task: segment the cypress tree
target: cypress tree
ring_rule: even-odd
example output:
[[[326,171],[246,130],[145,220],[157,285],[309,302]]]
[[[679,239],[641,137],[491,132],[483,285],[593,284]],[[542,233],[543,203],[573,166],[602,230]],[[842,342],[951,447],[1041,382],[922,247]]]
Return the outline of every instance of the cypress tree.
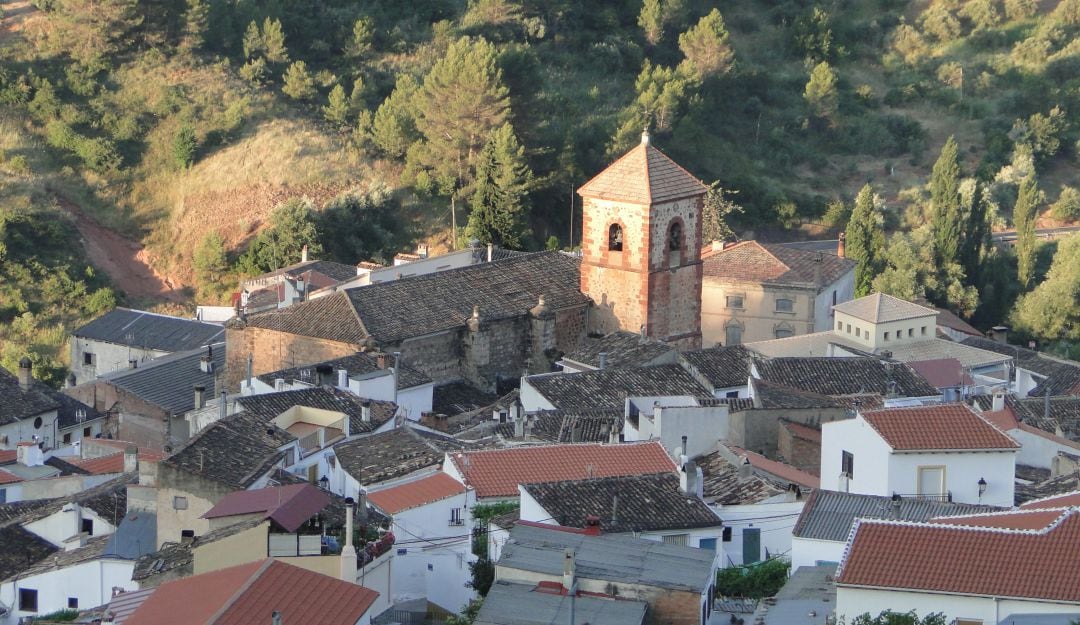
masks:
[[[1015,248],[1018,262],[1018,280],[1024,289],[1029,288],[1034,277],[1036,254],[1036,239],[1034,230],[1037,204],[1039,197],[1036,178],[1032,175],[1021,181],[1013,214],[1014,223],[1017,235]]]
[[[931,221],[934,234],[936,258],[941,265],[959,261],[959,247],[963,224],[961,209],[961,200],[959,188],[961,175],[958,156],[958,148],[954,137],[950,136],[942,149],[941,153],[932,170],[930,186],[932,214]]]
[[[972,284],[977,282],[983,253],[986,247],[990,234],[990,225],[987,218],[988,202],[983,185],[975,179],[972,183],[970,195],[964,199],[966,206],[964,211],[967,221],[960,251],[960,261],[964,268],[968,283]]]
[[[528,194],[535,184],[535,180],[525,161],[524,149],[517,139],[510,124],[506,122],[496,131],[485,145],[477,162],[475,190],[470,203],[472,209],[467,226],[467,235],[484,243],[491,243],[513,249],[520,249],[529,235],[527,224]]]
[[[855,296],[860,297],[871,294],[874,277],[881,271],[884,258],[884,233],[874,206],[873,189],[868,183],[858,193],[851,218],[846,229],[846,256],[857,261],[855,280]]]

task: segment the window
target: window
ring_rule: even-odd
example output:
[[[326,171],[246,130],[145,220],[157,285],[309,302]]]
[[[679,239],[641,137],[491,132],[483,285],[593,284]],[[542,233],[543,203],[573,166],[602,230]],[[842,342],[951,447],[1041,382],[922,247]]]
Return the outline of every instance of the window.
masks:
[[[6,503],[6,489],[4,488],[0,488],[0,504]]]
[[[730,346],[742,344],[742,328],[738,325],[733,324],[726,327],[725,331],[726,345]]]
[[[855,336],[858,337],[856,338],[861,337],[861,329],[857,327],[855,329]]]
[[[917,468],[917,495],[927,497],[942,497],[945,493],[945,466],[925,466]]]
[[[789,337],[794,336],[794,330],[788,327],[784,326],[780,326],[774,329],[774,334],[775,338],[785,338]]]
[[[41,428],[43,424],[43,419],[40,417],[36,417],[33,423],[35,429],[39,429]]]
[[[668,238],[668,247],[670,251],[680,251],[682,248],[682,227],[680,223],[676,221],[677,222],[672,223],[669,229]]]
[[[186,497],[180,496],[174,496],[173,501],[173,508],[176,510],[184,510],[188,509],[188,502]]]
[[[789,299],[776,299],[776,312],[793,312],[794,304],[793,300]]]
[[[462,514],[461,508],[451,508],[451,515],[449,525],[454,526],[459,526],[463,525]]]
[[[926,329],[927,331],[927,327],[926,326],[922,326],[920,332],[922,336],[925,336],[927,334]]]
[[[86,437],[91,437],[91,428],[86,426],[83,430],[83,436]]]
[[[286,454],[284,462],[284,467],[289,467],[296,463],[296,457],[295,448],[291,447],[286,450]]]
[[[396,550],[396,555],[401,556],[407,555],[409,549],[405,548],[400,548]]]
[[[732,528],[729,526],[724,526],[722,532],[722,542],[732,542]]]
[[[738,398],[738,395],[739,391],[727,391],[725,397],[728,398]]]
[[[78,598],[74,597],[68,597],[67,601],[67,605],[68,609],[74,610],[79,608],[78,604],[79,604]]]
[[[93,537],[93,520],[88,518],[83,518],[81,521],[81,532],[84,532]]]
[[[71,442],[71,437],[72,437],[71,433],[65,433],[63,436],[63,443],[66,444],[70,444]]]
[[[890,332],[884,332],[883,337],[885,342],[890,340]]]
[[[843,322],[838,321],[837,324],[837,328],[836,326],[837,331],[842,331],[843,329]]]
[[[95,365],[96,359],[95,354],[88,352],[83,352],[83,361],[84,365],[91,366]]]
[[[853,453],[846,451],[842,451],[842,473],[846,474],[849,478],[853,478],[853,470],[854,460]]]
[[[29,612],[37,612],[38,604],[38,591],[34,589],[29,589],[23,588],[19,590],[19,610]]]
[[[852,332],[852,328],[851,324],[847,324],[846,327],[846,332],[849,334],[853,333]]]
[[[623,236],[622,227],[618,224],[613,224],[609,227],[608,246],[608,251],[623,251]]]
[[[666,535],[662,537],[663,544],[686,546],[688,545],[688,534],[676,534],[672,535]]]
[[[744,307],[743,296],[726,296],[726,307],[729,308],[741,309]]]

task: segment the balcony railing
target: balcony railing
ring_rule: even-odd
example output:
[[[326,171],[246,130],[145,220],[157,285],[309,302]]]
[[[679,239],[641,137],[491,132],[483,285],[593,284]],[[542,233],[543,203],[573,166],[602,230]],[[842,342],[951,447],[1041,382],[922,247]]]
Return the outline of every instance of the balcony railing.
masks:
[[[953,502],[953,497],[951,491],[947,491],[943,494],[906,494],[894,493],[894,497],[914,499],[939,502]]]

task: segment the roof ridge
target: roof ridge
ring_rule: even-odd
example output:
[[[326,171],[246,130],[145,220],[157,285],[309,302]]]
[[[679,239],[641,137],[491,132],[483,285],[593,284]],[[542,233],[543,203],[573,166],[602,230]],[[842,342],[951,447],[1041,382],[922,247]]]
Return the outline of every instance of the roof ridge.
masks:
[[[639,144],[625,153],[596,174],[591,178],[577,188],[576,191],[580,194],[582,189],[584,189],[606,173],[609,170],[636,153],[641,146]],[[648,170],[647,159],[646,157],[646,175]]]
[[[664,151],[656,147],[650,142],[648,147],[657,152],[675,166],[675,167],[698,183],[702,185],[702,186],[707,194],[710,185],[707,185],[700,179],[687,170],[676,161],[665,153]]]
[[[205,623],[205,625],[214,625],[235,603],[258,579],[275,561],[271,558],[266,558],[262,563],[240,586]]]
[[[650,145],[645,143],[639,144],[643,148],[644,156],[644,161],[643,165],[644,169],[644,183],[647,197],[651,200],[653,196],[652,195],[651,173],[649,159],[649,151]]]
[[[1062,498],[1073,495],[1080,495],[1080,488],[1069,492],[1061,493],[1027,501],[1020,505],[1021,507],[1039,503],[1045,501]]]
[[[1013,535],[1044,535],[1054,530],[1067,519],[1075,514],[1080,514],[1080,507],[1068,507],[1047,526],[1037,529],[992,527],[966,524],[932,523],[928,521],[910,521],[893,519],[863,518],[857,519],[856,525],[868,524],[893,526],[914,527],[925,529],[944,529],[952,531],[972,531]],[[967,515],[971,517],[989,516],[997,513]],[[1031,512],[1047,512],[1046,509]],[[1051,507],[1050,512],[1058,509]]]

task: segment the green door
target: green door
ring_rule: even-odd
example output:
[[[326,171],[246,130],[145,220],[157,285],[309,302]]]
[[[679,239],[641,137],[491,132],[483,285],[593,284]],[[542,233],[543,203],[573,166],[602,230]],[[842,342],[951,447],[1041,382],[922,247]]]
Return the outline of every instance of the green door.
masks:
[[[745,528],[742,532],[743,565],[750,564],[759,561],[761,552],[760,535],[760,528]]]

